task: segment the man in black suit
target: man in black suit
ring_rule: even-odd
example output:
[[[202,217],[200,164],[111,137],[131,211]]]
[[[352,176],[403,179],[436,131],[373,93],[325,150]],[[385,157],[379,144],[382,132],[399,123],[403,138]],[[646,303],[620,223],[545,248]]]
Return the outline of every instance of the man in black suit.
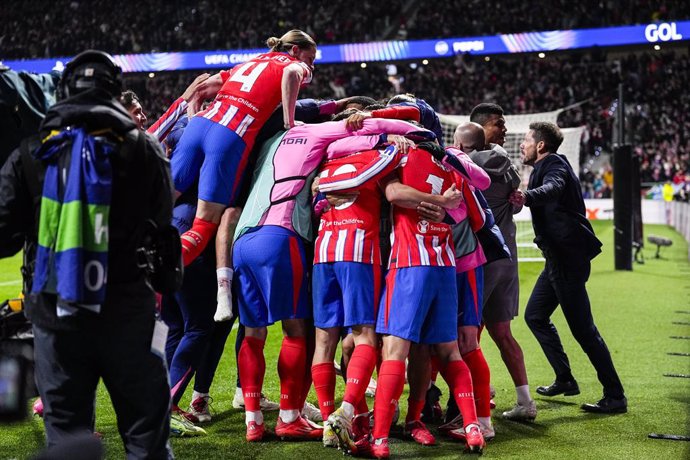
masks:
[[[558,127],[551,123],[537,122],[532,124],[520,147],[524,164],[535,166],[526,192],[516,190],[510,197],[512,204],[530,206],[536,243],[542,251],[546,260],[545,267],[538,279],[526,307],[525,320],[537,339],[556,374],[555,382],[549,386],[536,388],[539,394],[546,396],[579,394],[579,388],[571,372],[570,366],[557,331],[550,318],[559,303],[572,333],[591,361],[603,386],[603,399],[594,404],[583,404],[582,409],[588,412],[603,413],[622,413],[627,411],[627,403],[622,385],[613,364],[609,350],[594,323],[585,284],[590,274],[590,260],[601,252],[601,243],[596,237],[590,224],[585,217],[585,208],[579,181],[565,156],[556,152],[564,139]]]

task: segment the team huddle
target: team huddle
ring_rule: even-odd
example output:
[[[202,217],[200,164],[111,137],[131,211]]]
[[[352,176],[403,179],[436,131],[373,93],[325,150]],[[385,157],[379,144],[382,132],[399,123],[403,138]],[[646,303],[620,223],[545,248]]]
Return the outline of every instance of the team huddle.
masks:
[[[500,147],[487,141],[483,126],[472,122],[458,126],[453,146],[444,147],[439,120],[430,105],[410,95],[399,95],[382,104],[364,96],[335,101],[296,100],[300,86],[310,82],[317,45],[301,31],[290,31],[280,39],[269,39],[271,51],[233,69],[195,82],[192,92],[174,105],[150,130],[168,147],[177,202],[174,217],[181,235],[186,278],[200,270],[194,259],[215,256],[218,286],[216,322],[232,319],[233,292],[243,331],[237,358],[241,398],[246,412],[246,441],[259,441],[265,436],[262,387],[266,366],[263,350],[269,325],[281,321],[284,337],[278,361],[281,391],[276,433],[281,438],[316,439],[356,456],[388,458],[388,436],[407,377],[411,388],[404,433],[422,445],[433,445],[436,440],[421,419],[425,404],[431,420],[443,416],[438,400],[427,403],[439,372],[451,388],[451,399],[442,432],[465,443],[467,450],[480,453],[493,436],[489,370],[478,343],[484,292],[484,263],[502,260],[514,265],[514,243],[506,245],[487,205],[479,191],[488,189],[492,178],[468,156],[472,152],[502,158],[504,173],[511,172],[510,161]],[[170,363],[174,410],[188,420],[202,422],[209,391],[195,391],[190,413],[175,406],[199,363],[194,361],[176,373],[175,357],[184,344],[178,337]],[[335,407],[336,347],[343,338],[342,373],[347,383],[340,407]],[[506,417],[518,420],[534,420],[537,411],[528,393]],[[312,380],[317,394],[322,426],[305,417],[305,402]],[[476,116],[503,121],[499,107],[487,103],[476,109]],[[378,377],[373,412],[367,405],[365,393],[376,368]],[[487,229],[495,248],[485,253],[478,235]],[[163,298],[163,318],[174,300]],[[175,122],[187,107],[193,117]],[[201,104],[206,98],[214,101],[202,110]],[[507,192],[518,186],[513,180]]]
[[[482,103],[471,112],[471,121],[457,126],[452,146],[445,146],[438,116],[426,102],[406,93],[381,102],[362,95],[334,101],[298,100],[299,88],[311,81],[317,45],[306,33],[296,30],[268,40],[270,51],[228,71],[201,76],[150,130],[168,148],[175,191],[174,222],[180,232],[186,274],[181,292],[162,297],[162,315],[172,330],[166,347],[173,404],[172,432],[203,433],[194,423],[209,421],[209,387],[235,316],[241,324],[236,345],[238,377],[234,406],[245,408],[247,442],[261,441],[266,433],[263,410],[280,410],[274,434],[283,439],[317,440],[355,456],[389,458],[388,436],[407,379],[410,394],[403,433],[421,445],[435,445],[435,438],[423,421],[442,422],[438,431],[465,444],[467,451],[480,453],[495,435],[491,420],[492,399],[489,368],[478,342],[483,326],[496,342],[516,386],[517,404],[502,417],[519,421],[533,421],[538,414],[530,393],[521,349],[510,332],[510,321],[517,315],[518,289],[514,215],[523,206],[519,193],[520,176],[502,147],[507,129],[500,106]],[[280,381],[280,403],[270,403],[261,392],[267,364],[263,355],[268,326],[280,321],[284,336],[277,364]],[[342,340],[340,369],[346,384],[340,407],[336,407],[336,349]],[[444,418],[435,381],[439,372],[452,392]],[[197,376],[189,412],[176,406],[195,372]],[[365,397],[375,369],[377,376],[373,411]],[[318,411],[305,400],[313,381],[318,399]],[[137,100],[125,103],[133,117],[143,125]],[[537,389],[546,396],[564,393],[554,385]]]

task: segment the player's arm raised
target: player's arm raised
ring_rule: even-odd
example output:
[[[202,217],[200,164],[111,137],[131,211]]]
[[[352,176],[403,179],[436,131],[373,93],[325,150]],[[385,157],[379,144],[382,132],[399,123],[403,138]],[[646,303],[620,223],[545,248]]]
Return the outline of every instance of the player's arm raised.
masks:
[[[304,68],[297,64],[291,64],[286,67],[283,72],[281,84],[282,100],[284,128],[289,129],[295,126],[295,107],[301,83],[304,79]]]

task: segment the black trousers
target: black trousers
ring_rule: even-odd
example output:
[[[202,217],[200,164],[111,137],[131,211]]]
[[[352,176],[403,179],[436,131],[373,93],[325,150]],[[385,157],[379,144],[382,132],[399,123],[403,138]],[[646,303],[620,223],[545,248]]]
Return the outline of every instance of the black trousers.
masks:
[[[168,442],[169,428],[170,392],[165,364],[162,358],[151,352],[151,340],[155,322],[153,292],[149,289],[144,292],[117,295],[124,303],[103,305],[110,313],[81,319],[77,330],[55,330],[34,325],[34,337],[37,385],[44,405],[44,420],[48,447],[58,446],[74,439],[93,433],[96,388],[101,378],[110,395],[117,417],[118,429],[123,441],[128,459],[162,459],[173,458]]]
[[[590,274],[590,261],[574,266],[571,262],[562,263],[547,256],[545,266],[536,283],[527,305],[525,313],[525,320],[542,348],[559,381],[565,381],[573,379],[568,358],[564,350],[557,330],[550,318],[556,308],[560,304],[571,332],[590,360],[604,389],[604,396],[621,399],[625,393],[611,358],[610,353],[593,320],[589,298],[585,286]]]

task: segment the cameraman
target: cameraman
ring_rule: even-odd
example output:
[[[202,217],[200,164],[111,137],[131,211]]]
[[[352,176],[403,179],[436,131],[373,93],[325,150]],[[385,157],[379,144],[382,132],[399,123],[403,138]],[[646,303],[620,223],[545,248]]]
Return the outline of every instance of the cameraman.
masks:
[[[12,154],[0,172],[0,257],[9,257],[27,245],[23,274],[33,279],[25,284],[26,312],[33,324],[37,383],[44,406],[44,420],[48,447],[59,446],[78,436],[93,433],[95,392],[100,377],[110,393],[128,458],[171,458],[169,443],[169,389],[162,348],[166,338],[155,319],[155,295],[137,259],[137,250],[144,242],[150,222],[163,229],[171,222],[172,190],[168,163],[158,143],[151,137],[139,131],[127,112],[117,100],[122,90],[121,70],[107,53],[90,50],[77,55],[66,67],[59,88],[62,99],[49,110],[41,127],[42,145],[24,145]],[[60,265],[60,258],[69,256],[64,239],[65,234],[69,242],[85,248],[89,239],[106,239],[104,255],[108,260],[99,279],[103,282],[102,303],[73,301],[64,295],[66,279],[87,286],[94,281],[89,275],[89,263],[70,277]],[[110,183],[109,216],[104,222],[90,221],[75,227],[65,215],[67,207],[75,204],[66,199],[73,176],[81,173],[75,165],[93,168],[81,178],[86,190],[76,204],[87,210],[94,207],[89,194],[106,182]],[[70,154],[69,135],[80,129],[89,134],[83,138],[111,146],[107,155],[89,157],[86,146],[77,160]],[[58,203],[58,241],[52,247],[44,241],[46,213]],[[45,153],[51,145],[60,150],[54,159]],[[46,196],[52,186],[58,197],[56,202]],[[44,207],[39,232],[39,204]],[[59,145],[54,139],[62,135],[66,141]],[[109,171],[103,182],[103,167]],[[44,160],[35,160],[27,151]],[[46,249],[53,256],[45,259]],[[93,257],[84,250],[84,258]],[[32,267],[36,253],[38,263]]]

